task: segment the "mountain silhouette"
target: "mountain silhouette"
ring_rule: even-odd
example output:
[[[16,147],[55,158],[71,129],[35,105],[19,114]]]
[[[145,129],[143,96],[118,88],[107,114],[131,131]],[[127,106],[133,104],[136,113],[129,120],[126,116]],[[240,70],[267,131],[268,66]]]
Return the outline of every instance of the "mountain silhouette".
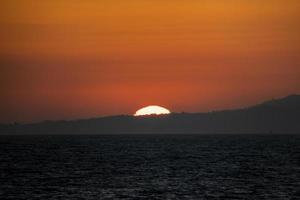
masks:
[[[300,133],[300,95],[291,95],[284,98],[270,100],[257,105],[241,109],[218,111],[203,113],[174,113],[167,115],[159,115],[141,116],[137,117],[126,115],[67,121],[45,121],[40,123],[28,124],[22,124],[0,125],[1,134],[147,134],[145,133],[158,134],[162,133],[169,134],[178,134],[176,133],[189,134],[232,133],[276,133],[291,134]]]

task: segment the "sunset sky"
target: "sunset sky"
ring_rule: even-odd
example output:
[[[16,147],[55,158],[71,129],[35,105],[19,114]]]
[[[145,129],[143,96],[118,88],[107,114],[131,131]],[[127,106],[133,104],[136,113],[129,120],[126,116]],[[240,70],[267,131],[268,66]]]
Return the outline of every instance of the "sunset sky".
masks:
[[[72,119],[120,114],[132,114],[141,107],[149,105],[161,105],[175,112],[199,112],[248,106],[266,100],[300,92],[300,0],[126,0],[5,0],[1,0],[0,7],[0,122],[29,122],[50,119]]]

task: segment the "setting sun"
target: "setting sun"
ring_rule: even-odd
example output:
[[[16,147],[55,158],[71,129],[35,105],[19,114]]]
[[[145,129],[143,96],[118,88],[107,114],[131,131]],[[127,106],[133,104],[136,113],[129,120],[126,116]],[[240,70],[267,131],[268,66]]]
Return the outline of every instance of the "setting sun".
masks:
[[[137,112],[133,115],[136,116],[151,115],[155,114],[153,115],[169,114],[172,113],[169,110],[163,107],[159,106],[149,106],[142,108],[136,111]]]

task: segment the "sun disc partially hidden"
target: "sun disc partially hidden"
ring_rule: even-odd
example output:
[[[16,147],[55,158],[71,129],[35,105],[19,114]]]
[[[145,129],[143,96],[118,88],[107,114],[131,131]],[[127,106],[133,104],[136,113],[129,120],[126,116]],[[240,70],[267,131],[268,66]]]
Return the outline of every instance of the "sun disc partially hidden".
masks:
[[[152,106],[148,106],[140,109],[136,111],[137,112],[133,115],[135,116],[152,115],[153,115],[170,114],[171,112],[167,109],[163,107],[159,106],[151,105]]]

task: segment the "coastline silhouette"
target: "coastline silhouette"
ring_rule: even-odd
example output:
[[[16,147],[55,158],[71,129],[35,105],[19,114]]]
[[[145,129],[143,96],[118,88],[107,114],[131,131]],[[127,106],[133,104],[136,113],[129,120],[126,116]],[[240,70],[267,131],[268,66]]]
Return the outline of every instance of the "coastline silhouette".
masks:
[[[64,121],[47,121],[31,124],[20,124],[0,125],[1,134],[144,134],[149,133],[153,134],[168,133],[174,134],[179,133],[189,134],[206,133],[272,133],[270,134],[282,133],[286,134],[293,133],[300,133],[300,125],[299,121],[300,111],[300,95],[292,95],[279,99],[275,99],[253,106],[247,108],[231,110],[217,111],[205,113],[174,113],[167,115],[132,116],[128,115],[113,116],[88,119]]]

